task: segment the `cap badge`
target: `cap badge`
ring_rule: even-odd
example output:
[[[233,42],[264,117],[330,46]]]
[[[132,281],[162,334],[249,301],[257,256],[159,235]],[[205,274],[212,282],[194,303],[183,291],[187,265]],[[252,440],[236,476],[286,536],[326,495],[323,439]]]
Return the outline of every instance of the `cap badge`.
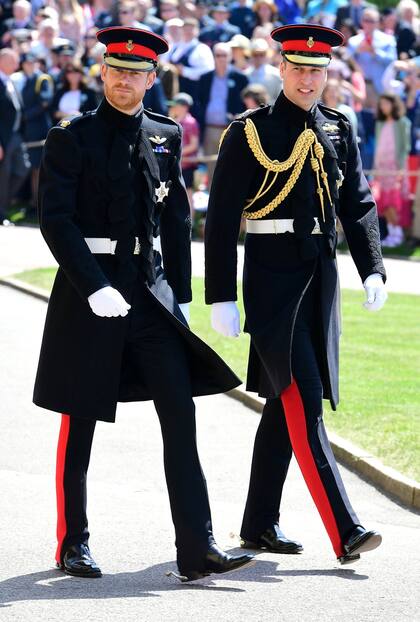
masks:
[[[71,123],[71,121],[67,119],[64,119],[60,121],[59,126],[64,128],[68,127]]]
[[[307,45],[310,49],[311,48],[314,46],[314,40],[312,36],[311,36],[308,38]]]
[[[126,44],[126,49],[130,52],[132,51],[134,47],[133,40],[128,40]]]
[[[169,185],[166,184],[166,182],[160,182],[160,187],[155,189],[155,193],[157,200],[158,203],[163,202],[164,198],[168,196],[169,192]]]
[[[157,135],[149,137],[150,141],[158,145],[160,145],[166,142],[167,138],[165,137],[161,137]]]

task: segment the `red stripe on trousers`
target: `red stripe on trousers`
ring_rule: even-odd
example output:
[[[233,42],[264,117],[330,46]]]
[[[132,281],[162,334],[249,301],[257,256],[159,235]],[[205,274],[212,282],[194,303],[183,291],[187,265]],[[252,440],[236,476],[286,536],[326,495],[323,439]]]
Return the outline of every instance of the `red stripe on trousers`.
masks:
[[[64,473],[67,447],[70,427],[70,416],[63,413],[62,417],[57,449],[56,470],[56,486],[57,508],[57,540],[56,561],[61,564],[61,552],[62,544],[67,532],[67,527],[65,513]]]
[[[293,450],[308,488],[323,522],[337,557],[344,554],[341,539],[334,514],[323,483],[319,474],[308,439],[305,414],[302,399],[296,382],[293,380],[291,385],[284,390],[280,396],[283,406],[290,439]]]

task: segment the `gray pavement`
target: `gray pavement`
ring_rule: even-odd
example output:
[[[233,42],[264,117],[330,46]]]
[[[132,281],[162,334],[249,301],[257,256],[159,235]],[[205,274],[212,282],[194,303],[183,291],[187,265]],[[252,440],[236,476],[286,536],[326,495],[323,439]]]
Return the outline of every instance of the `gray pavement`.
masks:
[[[55,261],[37,228],[33,227],[0,227],[0,278],[28,269],[56,265]],[[386,259],[385,264],[388,276],[387,287],[390,292],[411,293],[420,295],[420,262],[406,261],[395,259]],[[362,290],[360,279],[350,256],[342,253],[338,258],[341,285],[345,288]],[[197,276],[204,276],[204,253],[203,244],[199,242],[193,242],[192,246],[193,268],[193,274]],[[243,258],[243,246],[238,246],[238,276],[242,274]]]
[[[0,359],[2,432],[0,439],[0,620],[5,622],[90,620],[95,621],[209,622],[213,620],[263,622],[326,622],[344,620],[351,622],[413,622],[419,619],[420,517],[391,501],[352,473],[342,468],[347,489],[363,524],[381,530],[385,543],[376,551],[364,555],[360,563],[342,568],[337,564],[322,525],[295,463],[291,467],[284,495],[282,525],[288,535],[302,540],[306,550],[299,556],[259,555],[254,568],[184,586],[164,573],[175,569],[173,535],[162,465],[162,447],[157,418],[150,403],[120,405],[116,424],[98,424],[92,457],[89,484],[89,510],[92,551],[105,573],[104,579],[88,580],[66,577],[53,568],[55,531],[54,465],[59,416],[31,405],[31,394],[46,309],[46,304],[0,285]],[[253,439],[260,417],[226,395],[196,399],[199,448],[211,498],[215,535],[222,546],[233,549],[238,543],[228,537],[231,531],[238,532],[247,486]]]

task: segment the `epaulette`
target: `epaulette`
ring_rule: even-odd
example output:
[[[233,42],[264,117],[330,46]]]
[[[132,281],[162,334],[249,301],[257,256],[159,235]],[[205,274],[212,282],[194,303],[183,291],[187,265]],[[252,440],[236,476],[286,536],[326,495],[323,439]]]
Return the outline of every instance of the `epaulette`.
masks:
[[[76,115],[72,117],[63,119],[58,123],[57,122],[57,127],[65,128],[68,129],[71,127],[73,127],[81,121],[90,118],[96,111],[92,110],[94,111],[89,111]]]
[[[219,144],[219,150],[222,143],[224,139],[232,124],[236,121],[242,121],[246,122],[247,119],[253,117],[253,118],[258,117],[266,116],[270,109],[270,105],[266,105],[255,109],[249,109],[238,115],[235,118],[223,132],[220,139]]]
[[[144,112],[148,117],[159,122],[164,123],[171,125],[175,125],[175,126],[179,127],[179,125],[176,121],[169,117],[155,112],[149,109],[145,109]]]
[[[266,105],[255,109],[249,109],[240,114],[236,116],[234,120],[245,120],[250,117],[255,117],[266,116],[268,113],[270,109],[270,105]]]
[[[335,120],[340,119],[349,123],[349,119],[348,118],[345,114],[334,108],[331,108],[324,105],[325,104],[318,103],[318,107],[324,114],[325,112],[327,116],[329,115]]]

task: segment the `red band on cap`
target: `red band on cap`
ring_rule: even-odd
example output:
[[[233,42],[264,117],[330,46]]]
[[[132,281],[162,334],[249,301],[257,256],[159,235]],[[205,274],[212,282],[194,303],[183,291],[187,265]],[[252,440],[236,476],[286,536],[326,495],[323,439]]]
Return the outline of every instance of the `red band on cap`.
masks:
[[[282,47],[283,51],[294,51],[324,53],[331,54],[331,45],[318,41],[314,41],[311,36],[309,39],[303,40],[290,40],[282,42]]]
[[[130,40],[126,42],[116,43],[112,43],[108,44],[107,49],[107,53],[114,53],[130,55],[143,57],[157,61],[157,54],[151,49],[142,45],[136,44]]]

